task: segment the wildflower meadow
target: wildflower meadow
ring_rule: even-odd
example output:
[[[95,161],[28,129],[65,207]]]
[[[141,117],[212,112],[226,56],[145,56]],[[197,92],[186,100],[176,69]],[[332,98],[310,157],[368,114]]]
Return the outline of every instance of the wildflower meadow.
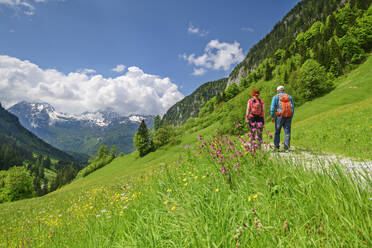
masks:
[[[12,203],[1,206],[2,235],[0,240],[3,247],[270,247],[277,246],[290,247],[370,247],[372,243],[371,199],[371,177],[359,175],[353,177],[336,163],[330,166],[316,169],[308,167],[299,161],[280,159],[265,149],[269,146],[260,139],[255,130],[248,130],[246,126],[236,123],[237,131],[236,135],[213,136],[202,134],[194,134],[191,142],[177,147],[178,153],[174,160],[169,162],[161,161],[157,166],[138,174],[115,180],[114,184],[99,185],[71,192],[60,192],[38,199],[27,200],[27,205]],[[121,157],[112,162],[127,167],[130,163],[140,163],[141,159]],[[154,153],[175,152],[158,150]],[[86,178],[93,177],[99,170]],[[115,170],[108,165],[107,170]],[[271,133],[264,133],[269,138]]]

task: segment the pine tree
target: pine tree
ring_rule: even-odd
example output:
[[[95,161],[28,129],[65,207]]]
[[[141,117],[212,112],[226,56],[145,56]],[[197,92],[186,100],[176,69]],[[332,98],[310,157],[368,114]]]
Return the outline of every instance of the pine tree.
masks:
[[[150,136],[149,132],[145,123],[143,119],[134,138],[134,144],[139,152],[140,157],[142,157],[149,153],[149,152],[153,151],[153,142]]]
[[[157,115],[154,120],[154,129],[155,131],[159,129],[160,128],[161,120],[160,115]]]

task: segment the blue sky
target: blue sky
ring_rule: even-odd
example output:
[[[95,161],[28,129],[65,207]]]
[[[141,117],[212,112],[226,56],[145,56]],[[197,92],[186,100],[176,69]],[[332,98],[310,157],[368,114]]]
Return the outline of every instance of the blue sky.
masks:
[[[99,109],[102,102],[104,107],[110,106],[118,109],[117,104],[132,106],[120,112],[124,114],[136,112],[163,112],[174,102],[191,93],[203,83],[228,76],[236,64],[244,58],[251,47],[266,35],[287,12],[297,4],[298,0],[248,0],[212,1],[150,0],[144,1],[106,0],[0,0],[0,53],[3,63],[0,59],[0,73],[2,77],[8,77],[7,81],[0,82],[0,101],[8,105],[20,100],[38,100],[49,101],[62,111],[73,112]],[[96,103],[88,102],[92,94],[82,97],[78,91],[90,90],[77,84],[87,84],[94,81],[97,85],[91,89],[109,95],[111,90],[116,91],[127,90],[125,94],[115,94],[110,97],[120,100],[111,102],[109,97],[100,96]],[[30,86],[31,93],[27,95],[18,92],[25,84]],[[131,93],[142,95],[144,103],[133,97],[128,97]],[[21,80],[9,82],[22,73]],[[142,85],[132,93],[129,88]],[[104,89],[97,86],[103,84],[108,86]],[[148,94],[138,94],[144,92],[148,90]],[[32,78],[29,83],[26,78]],[[151,91],[149,87],[157,88]],[[155,105],[147,108],[148,104]]]

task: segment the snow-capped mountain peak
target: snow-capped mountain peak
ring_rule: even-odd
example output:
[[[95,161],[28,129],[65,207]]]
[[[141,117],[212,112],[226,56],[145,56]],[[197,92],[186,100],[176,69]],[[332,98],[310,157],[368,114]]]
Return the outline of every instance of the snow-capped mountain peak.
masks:
[[[131,115],[130,117],[129,115],[129,120],[133,122],[139,122],[139,123],[146,118],[142,117],[144,116]]]
[[[133,142],[133,138],[138,129],[141,121],[145,120],[146,124],[149,128],[153,127],[154,116],[137,114],[133,114],[129,116],[123,116],[110,109],[93,112],[85,112],[81,114],[69,114],[56,111],[54,107],[46,103],[37,103],[20,102],[7,110],[17,116],[22,125],[35,134],[49,143],[63,150],[75,151],[90,154],[96,153],[96,152],[102,144],[116,144],[119,152],[127,153],[134,150]]]
[[[115,112],[111,109],[108,109],[95,112],[85,112],[79,115],[57,112],[53,106],[49,104],[44,102],[40,103],[35,102],[29,103],[24,101],[14,105],[8,110],[17,116],[33,128],[42,128],[47,126],[60,125],[67,125],[73,123],[78,123],[79,125],[103,128],[108,126],[113,123],[125,124],[129,122],[135,123],[139,123],[148,117],[141,115],[130,115],[129,117],[123,116]]]

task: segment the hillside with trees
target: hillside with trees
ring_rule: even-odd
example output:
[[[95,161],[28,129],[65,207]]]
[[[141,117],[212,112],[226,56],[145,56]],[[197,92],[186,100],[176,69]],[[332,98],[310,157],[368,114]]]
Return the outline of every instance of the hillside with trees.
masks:
[[[368,9],[371,2],[370,0],[345,0],[341,1],[333,0],[305,0],[300,2],[280,21],[275,25],[271,32],[267,34],[264,38],[251,48],[245,59],[238,65],[234,69],[229,76],[228,83],[229,85],[233,82],[239,84],[242,77],[246,77],[251,72],[257,68],[266,58],[271,57],[280,49],[288,49],[291,45],[293,41],[301,32],[305,32],[307,30],[316,22],[325,22],[328,16],[348,2],[350,3],[351,8],[364,9]],[[342,32],[340,28],[337,32]]]
[[[25,154],[23,157],[29,157],[30,152],[41,155],[49,156],[59,160],[72,161],[75,159],[63,151],[59,150],[48,144],[26,129],[20,124],[18,118],[14,115],[10,113],[6,110],[0,105],[0,139],[5,142],[0,142],[3,144],[8,144],[14,148],[20,155]],[[26,151],[29,153],[26,155]]]
[[[208,82],[202,85],[191,94],[175,104],[166,112],[162,119],[162,124],[169,125],[180,125],[184,123],[188,118],[198,116],[200,110],[205,104],[209,100],[218,94],[223,92],[225,90],[227,83],[227,78],[223,78],[215,81]]]
[[[35,196],[41,196],[46,194],[69,182],[76,176],[77,172],[83,168],[82,164],[78,162],[71,156],[64,152],[59,150],[48,144],[26,129],[20,124],[18,118],[0,106],[0,203],[6,201],[12,201]]]

